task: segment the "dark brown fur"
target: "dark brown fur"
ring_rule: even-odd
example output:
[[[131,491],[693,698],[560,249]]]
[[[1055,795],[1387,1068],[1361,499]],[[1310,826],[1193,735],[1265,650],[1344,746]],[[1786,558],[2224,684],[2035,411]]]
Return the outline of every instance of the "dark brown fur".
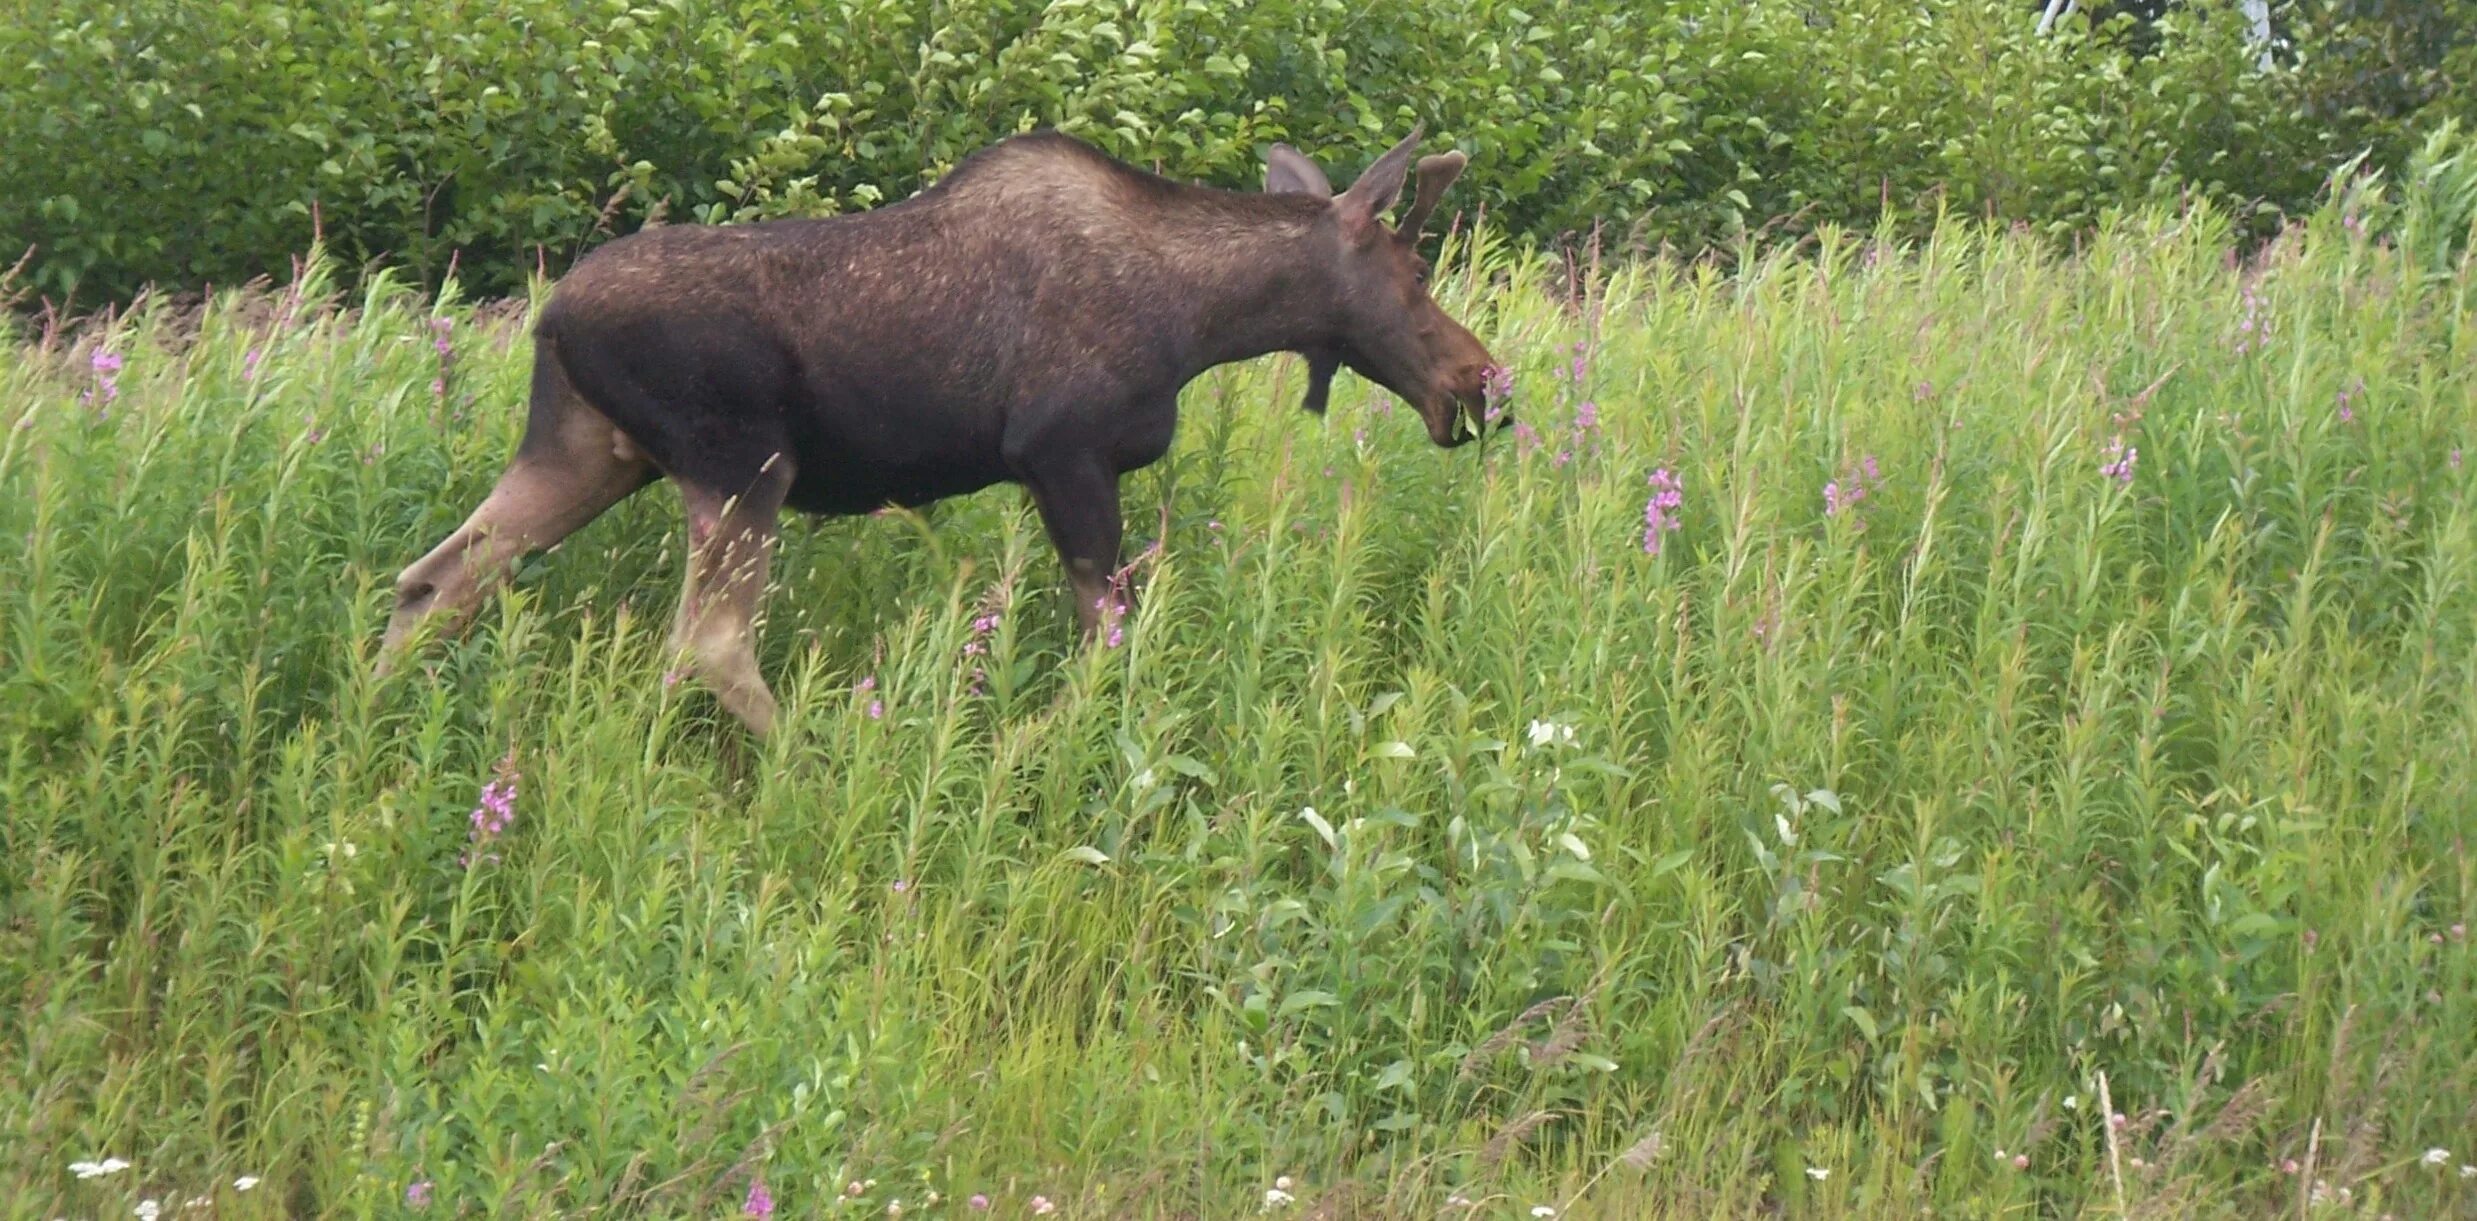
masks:
[[[666,475],[680,485],[690,514],[692,558],[674,641],[733,712],[764,734],[775,712],[748,639],[780,508],[834,515],[921,504],[1011,481],[1030,490],[1071,579],[1083,631],[1097,631],[1121,547],[1117,478],[1157,460],[1171,445],[1179,390],[1208,367],[1288,349],[1310,360],[1309,409],[1322,410],[1331,373],[1343,363],[1410,401],[1441,446],[1471,438],[1488,352],[1429,298],[1415,244],[1420,225],[1464,162],[1458,153],[1420,162],[1418,197],[1397,235],[1377,219],[1401,191],[1417,133],[1380,159],[1352,189],[1335,197],[1313,164],[1281,145],[1268,157],[1267,194],[1215,191],[1142,173],[1064,135],[1036,132],[983,149],[920,195],[870,213],[732,227],[665,226],[611,242],[577,264],[538,320],[533,395],[524,440],[498,487],[461,529],[402,574],[381,661],[390,662],[425,619],[459,625],[522,553],[549,546],[644,484]]]

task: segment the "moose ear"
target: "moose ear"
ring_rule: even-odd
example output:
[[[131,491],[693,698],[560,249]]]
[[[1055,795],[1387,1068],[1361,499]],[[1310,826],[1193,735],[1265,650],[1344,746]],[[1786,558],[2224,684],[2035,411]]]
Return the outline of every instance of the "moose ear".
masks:
[[[1336,202],[1346,229],[1356,234],[1367,234],[1380,215],[1397,201],[1409,170],[1412,155],[1424,131],[1424,124],[1418,124],[1404,140],[1388,151],[1366,170]]]
[[[1417,165],[1415,202],[1400,220],[1396,230],[1401,234],[1414,239],[1421,232],[1444,193],[1459,176],[1467,165],[1467,156],[1459,150],[1422,158]]]
[[[1290,146],[1277,143],[1267,152],[1265,186],[1266,193],[1297,193],[1319,198],[1331,198],[1333,192],[1327,177],[1314,162]]]

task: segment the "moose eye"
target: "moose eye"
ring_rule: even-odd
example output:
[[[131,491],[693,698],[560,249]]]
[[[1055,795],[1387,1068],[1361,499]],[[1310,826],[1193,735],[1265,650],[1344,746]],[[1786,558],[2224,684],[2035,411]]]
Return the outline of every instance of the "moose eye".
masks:
[[[1431,273],[1430,265],[1424,261],[1420,261],[1414,264],[1414,274],[1418,283],[1425,285],[1429,282]]]

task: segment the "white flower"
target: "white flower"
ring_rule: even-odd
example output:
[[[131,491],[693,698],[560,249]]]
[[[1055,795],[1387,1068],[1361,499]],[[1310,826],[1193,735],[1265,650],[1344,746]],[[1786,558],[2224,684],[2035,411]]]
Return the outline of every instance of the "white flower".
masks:
[[[1571,744],[1575,739],[1575,727],[1534,719],[1528,726],[1529,743],[1535,747],[1547,745],[1553,741]]]
[[[1775,813],[1776,829],[1783,846],[1794,846],[1798,840],[1790,821],[1783,815]]]
[[[885,1212],[888,1217],[900,1217],[904,1211],[901,1200],[897,1198],[889,1201]]]
[[[2062,1104],[2065,1109],[2072,1110],[2077,1110],[2079,1106],[2079,1100],[2077,1095],[2069,1095],[2063,1099]]]
[[[1807,1167],[1804,1173],[1812,1180],[1819,1182],[1825,1181],[1829,1176],[1831,1172],[1828,1168],[1820,1167]]]
[[[2442,1166],[2449,1162],[2450,1156],[2449,1151],[2439,1146],[2426,1150],[2422,1157],[2422,1161],[2429,1166]]]
[[[2459,1167],[2458,1176],[2463,1179],[2477,1179],[2477,1165],[2464,1164]]]
[[[72,1162],[69,1167],[80,1180],[112,1175],[130,1167],[131,1163],[116,1157],[107,1157],[99,1162]]]
[[[1533,1206],[1530,1211],[1530,1215],[1537,1218],[1552,1218],[1557,1215],[1557,1211],[1553,1206],[1543,1204]]]
[[[1291,1193],[1278,1187],[1266,1190],[1263,1197],[1262,1211],[1270,1212],[1286,1207],[1293,1202],[1294,1198]]]
[[[259,1184],[261,1180],[258,1176],[250,1175],[244,1175],[234,1180],[232,1186],[236,1192],[247,1192]]]
[[[157,1200],[150,1198],[141,1201],[134,1209],[134,1215],[146,1221],[155,1221],[161,1215],[161,1205]]]
[[[1273,1184],[1275,1188],[1285,1191],[1291,1190],[1294,1186],[1294,1182],[1290,1176],[1284,1175],[1277,1177]]]

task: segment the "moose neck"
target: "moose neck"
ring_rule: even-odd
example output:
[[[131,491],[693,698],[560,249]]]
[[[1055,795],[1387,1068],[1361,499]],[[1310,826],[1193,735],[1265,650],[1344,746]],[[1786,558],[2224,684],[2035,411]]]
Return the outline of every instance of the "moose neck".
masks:
[[[1189,337],[1195,371],[1280,351],[1300,351],[1333,346],[1339,340],[1331,232],[1313,213],[1304,215],[1284,199],[1273,206],[1205,218],[1192,228],[1176,225],[1166,237],[1169,248],[1181,251],[1176,260],[1178,315]]]

